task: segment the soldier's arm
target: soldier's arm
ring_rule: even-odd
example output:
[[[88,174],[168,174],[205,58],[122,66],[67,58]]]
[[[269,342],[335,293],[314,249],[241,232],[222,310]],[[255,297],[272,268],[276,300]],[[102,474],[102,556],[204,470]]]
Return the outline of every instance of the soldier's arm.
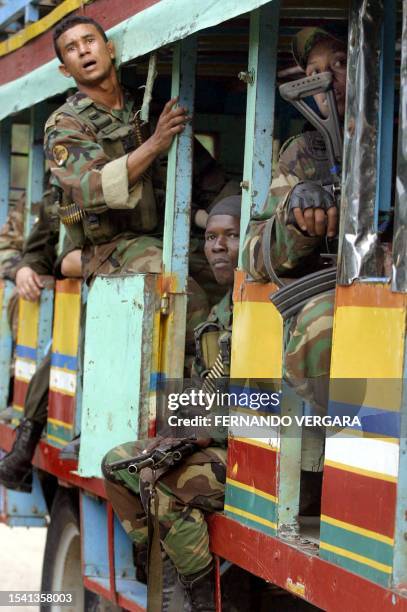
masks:
[[[22,260],[18,268],[29,267],[39,275],[53,275],[53,269],[56,257],[56,249],[58,241],[59,232],[55,224],[49,217],[45,210],[44,202],[39,209],[39,216],[24,244]]]
[[[78,119],[62,113],[51,116],[45,127],[44,143],[45,155],[50,165],[52,173],[52,183],[62,188],[69,203],[73,203],[90,212],[98,214],[110,209],[122,209],[135,208],[141,197],[137,186],[141,184],[141,177],[154,160],[160,153],[168,150],[175,135],[185,129],[186,109],[179,107],[174,109],[177,99],[172,99],[165,106],[152,136],[139,147],[130,153],[113,160],[107,157],[92,130]]]
[[[298,149],[301,145],[301,138],[292,142],[283,152],[279,160],[276,173],[271,185],[266,203],[261,213],[250,221],[243,249],[243,268],[256,280],[268,280],[268,276],[263,259],[263,237],[266,224],[269,219],[274,219],[269,248],[272,266],[279,276],[292,275],[301,268],[306,269],[315,252],[321,244],[321,237],[305,235],[293,225],[287,223],[289,198],[294,187],[301,181],[307,178],[305,170],[301,164],[297,164],[293,167],[292,160],[298,158]]]

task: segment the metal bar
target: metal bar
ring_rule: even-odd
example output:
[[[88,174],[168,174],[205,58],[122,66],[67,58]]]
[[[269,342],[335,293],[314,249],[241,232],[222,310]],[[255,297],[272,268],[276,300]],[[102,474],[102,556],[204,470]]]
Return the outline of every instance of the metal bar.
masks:
[[[173,307],[167,321],[166,338],[166,375],[175,378],[182,377],[183,373],[187,298],[188,258],[190,230],[190,208],[192,193],[193,151],[193,134],[192,125],[188,124],[183,133],[175,138],[168,156],[167,184],[163,252],[163,268],[165,277],[170,281],[169,291],[173,300]],[[192,36],[178,43],[174,49],[171,97],[178,96],[180,105],[188,108],[189,114],[193,114],[195,91],[195,75],[197,44],[196,37]]]
[[[396,0],[386,0],[386,9],[384,13],[384,18],[382,32],[382,50],[380,60],[380,85],[379,108],[377,173],[378,179],[376,197],[375,215],[376,227],[378,223],[379,210],[384,211],[390,210],[391,206],[392,176],[394,106],[395,80],[395,49],[396,27]]]
[[[245,150],[242,193],[241,239],[239,263],[241,267],[242,248],[244,237],[251,214],[260,211],[266,200],[269,187],[271,182],[272,166],[273,138],[277,49],[280,6],[280,0],[275,0],[251,13],[248,68],[247,73],[238,76],[247,82],[247,100]]]
[[[9,394],[10,376],[10,366],[12,354],[12,339],[7,313],[9,300],[14,288],[14,284],[9,281],[3,280],[0,283],[0,370],[0,410],[4,410],[7,406]]]
[[[44,166],[43,137],[44,124],[47,118],[48,113],[44,105],[35,105],[30,111],[29,157],[28,164],[27,195],[26,199],[25,222],[24,229],[26,238],[30,232],[35,219],[31,211],[34,203],[38,202],[42,199],[43,193]]]
[[[340,222],[339,240],[338,285],[349,285],[357,278],[377,276],[378,259],[376,216],[377,192],[378,179],[377,173],[380,151],[378,145],[380,82],[380,67],[377,59],[382,53],[382,28],[386,11],[383,2],[366,2],[362,0],[352,0],[348,53],[346,122],[344,134],[344,149],[342,179],[341,217]]]
[[[394,289],[401,291],[407,291],[406,272],[406,255],[405,236],[407,220],[406,215],[406,178],[405,171],[407,160],[406,142],[402,140],[407,128],[406,96],[407,92],[407,0],[403,0],[402,60],[401,67],[400,100],[399,139],[397,181],[397,201],[394,250],[401,249],[397,258],[397,252],[393,253],[395,265],[395,276],[393,280]],[[406,564],[407,552],[407,541],[406,537],[407,529],[407,431],[407,389],[406,385],[407,367],[407,350],[405,345],[404,355],[403,397],[401,408],[400,439],[400,447],[397,489],[396,516],[393,567],[393,585],[406,584],[407,577],[407,568]],[[396,267],[401,265],[401,269]]]
[[[6,220],[8,213],[9,200],[10,180],[11,148],[11,138],[12,126],[10,118],[5,118],[0,125],[0,225],[3,225]]]
[[[301,417],[303,413],[303,402],[295,392],[288,385],[284,384],[283,388],[281,408],[281,417],[288,416],[292,418],[292,424],[287,428],[280,427],[280,443],[278,485],[278,533],[283,537],[292,538],[299,535],[299,526],[298,519],[300,495],[301,455],[302,441],[301,426],[295,425],[295,417]]]
[[[42,200],[43,192],[44,166],[43,137],[44,125],[48,115],[48,108],[44,105],[35,105],[30,111],[29,157],[28,168],[27,193],[26,202],[24,232],[26,237],[28,236],[36,217],[31,213],[33,204]]]
[[[393,268],[392,291],[407,292],[407,246],[405,237],[407,232],[407,0],[403,0],[403,22],[400,83],[400,103],[398,137],[398,153],[397,166],[395,220],[394,229],[393,252]]]

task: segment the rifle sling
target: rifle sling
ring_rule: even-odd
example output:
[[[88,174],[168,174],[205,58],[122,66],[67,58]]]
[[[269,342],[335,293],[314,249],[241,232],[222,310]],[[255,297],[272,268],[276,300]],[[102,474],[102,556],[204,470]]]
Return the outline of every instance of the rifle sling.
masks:
[[[158,510],[159,508],[159,499],[155,487],[155,483],[153,483],[148,505],[148,563],[147,612],[161,612],[162,606],[163,576],[163,569],[161,547],[160,541],[159,518]],[[152,501],[154,501],[154,517],[152,517],[151,508]]]

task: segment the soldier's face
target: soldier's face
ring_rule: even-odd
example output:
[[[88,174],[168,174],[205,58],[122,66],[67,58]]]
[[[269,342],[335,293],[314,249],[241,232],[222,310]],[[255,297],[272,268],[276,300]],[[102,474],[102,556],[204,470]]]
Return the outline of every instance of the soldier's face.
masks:
[[[331,72],[333,76],[333,87],[339,116],[343,117],[345,112],[346,92],[346,77],[347,57],[345,47],[339,42],[329,39],[325,39],[318,42],[311,50],[308,57],[306,69],[306,75],[309,76],[323,72]],[[329,113],[325,94],[317,94],[314,98],[322,116],[326,117]]]
[[[240,222],[238,218],[227,215],[215,215],[209,218],[206,228],[205,235],[205,244],[204,251],[217,282],[221,285],[233,286],[234,277],[234,271],[238,263]]]
[[[60,36],[57,43],[59,47],[63,62],[59,69],[64,75],[73,77],[78,84],[87,85],[97,84],[106,79],[114,68],[113,62],[114,56],[114,47],[111,41],[105,41],[99,31],[91,24],[78,24],[65,32]]]

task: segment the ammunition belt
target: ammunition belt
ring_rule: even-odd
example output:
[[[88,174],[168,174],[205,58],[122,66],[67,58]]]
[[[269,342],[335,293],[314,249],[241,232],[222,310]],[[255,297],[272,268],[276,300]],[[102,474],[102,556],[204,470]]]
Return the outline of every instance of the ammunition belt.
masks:
[[[58,213],[61,221],[64,225],[73,225],[81,222],[85,214],[83,210],[75,203],[70,203],[72,204],[62,205],[62,203],[59,207]]]

